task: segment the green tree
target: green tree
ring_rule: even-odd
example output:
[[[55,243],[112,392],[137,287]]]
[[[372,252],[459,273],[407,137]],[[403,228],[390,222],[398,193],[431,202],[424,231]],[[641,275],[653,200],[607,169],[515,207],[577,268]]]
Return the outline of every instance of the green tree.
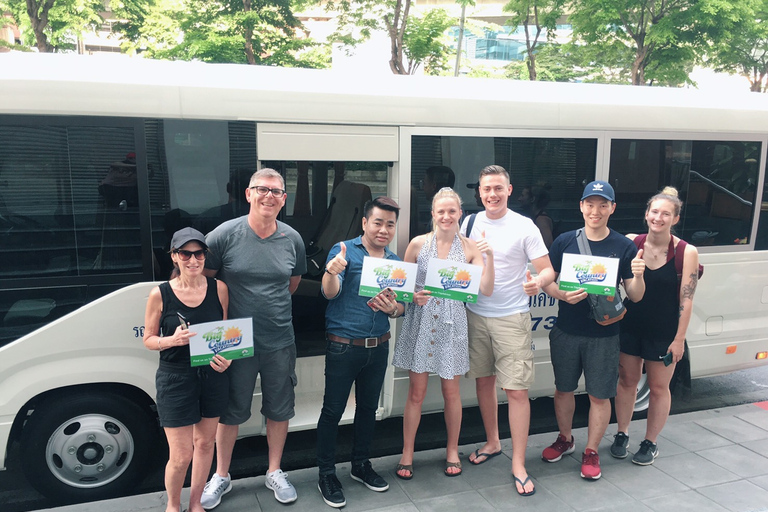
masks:
[[[442,9],[434,9],[421,16],[415,16],[410,12],[411,0],[329,0],[325,5],[327,10],[336,12],[337,29],[331,36],[332,41],[350,49],[370,38],[373,32],[379,31],[387,34],[390,42],[390,69],[395,74],[412,74],[423,65],[427,73],[438,74],[446,70],[448,47],[444,41],[444,32],[456,22]]]
[[[624,64],[630,71],[630,83],[634,85],[650,85],[654,83],[670,84],[691,83],[688,75],[694,64],[712,43],[730,38],[737,22],[750,12],[745,6],[750,0],[572,0],[570,20],[577,38],[588,46],[608,46],[614,56],[624,53],[616,51],[618,45],[623,45],[632,50],[633,58]]]
[[[768,0],[756,0],[753,5],[754,13],[753,17],[744,17],[733,32],[733,37],[714,46],[713,50],[710,55],[711,59],[708,63],[717,71],[741,75],[747,78],[750,84],[750,90],[754,92],[768,92]]]
[[[22,33],[22,44],[26,47],[36,47],[39,52],[50,53],[63,50],[73,50],[76,46],[78,37],[84,33],[93,31],[103,20],[99,14],[105,9],[103,3],[99,0],[0,0],[0,12],[9,12]]]
[[[408,74],[408,69],[404,62],[404,39],[409,19],[411,0],[327,0],[326,9],[337,13],[337,29],[331,37],[333,41],[351,48],[369,39],[373,31],[385,31],[390,39],[390,68],[394,74]]]
[[[554,37],[558,19],[563,15],[565,0],[509,0],[502,10],[511,14],[506,24],[516,27],[523,26],[526,38],[526,63],[528,71],[528,78],[533,81],[537,80],[537,71],[536,67],[537,49],[541,41],[542,32],[546,31],[546,37],[551,41]]]
[[[454,25],[455,20],[443,9],[434,9],[427,12],[422,16],[411,16],[403,36],[403,51],[407,58],[407,74],[413,74],[422,64],[426,74],[438,75],[448,70],[449,48],[445,41],[445,32]]]
[[[136,26],[124,32],[128,40],[124,48],[130,51],[143,51],[147,56],[179,60],[198,60],[207,62],[312,67],[325,67],[330,58],[321,50],[310,51],[315,44],[305,33],[304,27],[294,14],[290,0],[163,0]]]

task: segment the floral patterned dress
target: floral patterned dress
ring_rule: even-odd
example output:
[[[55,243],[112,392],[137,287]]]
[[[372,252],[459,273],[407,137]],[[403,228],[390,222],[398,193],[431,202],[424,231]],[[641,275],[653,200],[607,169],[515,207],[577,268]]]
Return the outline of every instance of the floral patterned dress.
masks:
[[[469,372],[468,333],[466,312],[464,302],[448,299],[430,297],[425,306],[419,306],[413,303],[409,304],[402,328],[395,345],[393,361],[394,366],[418,373],[428,372],[437,374],[444,379],[450,379]],[[422,247],[417,257],[418,270],[416,284],[416,291],[423,289],[429,260],[438,257],[434,234]],[[461,240],[457,234],[450,248],[447,260],[466,262],[466,258]]]

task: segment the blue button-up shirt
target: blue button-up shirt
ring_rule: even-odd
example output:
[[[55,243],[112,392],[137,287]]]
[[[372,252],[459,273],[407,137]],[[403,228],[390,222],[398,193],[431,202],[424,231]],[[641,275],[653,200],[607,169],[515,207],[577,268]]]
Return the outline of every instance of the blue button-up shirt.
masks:
[[[369,255],[362,242],[362,236],[345,241],[347,266],[344,271],[339,274],[340,288],[338,295],[329,301],[326,311],[326,329],[328,333],[350,339],[381,336],[390,330],[389,316],[382,311],[375,312],[366,304],[370,297],[358,296],[364,257]],[[326,264],[340,252],[340,246],[337,242],[332,248],[328,255]],[[385,258],[390,260],[401,261],[396,254],[385,247]]]

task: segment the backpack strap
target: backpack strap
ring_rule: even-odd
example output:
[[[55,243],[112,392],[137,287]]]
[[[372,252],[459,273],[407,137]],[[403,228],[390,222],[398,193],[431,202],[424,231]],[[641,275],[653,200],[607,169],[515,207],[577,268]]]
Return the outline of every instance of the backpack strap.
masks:
[[[684,240],[680,239],[677,246],[673,249],[675,262],[675,267],[678,278],[678,286],[679,288],[682,278],[683,267],[684,259],[684,255],[687,244]]]
[[[467,224],[466,234],[465,236],[469,238],[477,215],[477,213],[473,213],[468,217]]]
[[[633,240],[634,243],[638,250],[642,249],[644,248],[644,244],[647,237],[647,234],[638,234]]]

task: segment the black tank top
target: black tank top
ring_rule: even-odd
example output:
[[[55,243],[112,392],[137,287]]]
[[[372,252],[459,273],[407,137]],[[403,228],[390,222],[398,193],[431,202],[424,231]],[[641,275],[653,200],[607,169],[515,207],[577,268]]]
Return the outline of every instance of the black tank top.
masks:
[[[646,267],[644,277],[646,288],[644,296],[639,302],[635,303],[628,299],[624,302],[628,312],[625,317],[620,323],[621,330],[652,337],[661,341],[672,341],[677,333],[679,317],[679,304],[677,275],[674,257],[659,269],[652,270]]]
[[[160,331],[162,336],[172,336],[180,323],[176,312],[181,313],[191,325],[223,319],[223,308],[218,297],[216,280],[212,278],[207,278],[207,289],[205,297],[201,304],[196,307],[189,307],[178,299],[169,283],[165,282],[159,285],[162,299],[163,309],[160,321]],[[164,362],[190,364],[190,356],[189,345],[170,348],[160,351],[160,360]]]

